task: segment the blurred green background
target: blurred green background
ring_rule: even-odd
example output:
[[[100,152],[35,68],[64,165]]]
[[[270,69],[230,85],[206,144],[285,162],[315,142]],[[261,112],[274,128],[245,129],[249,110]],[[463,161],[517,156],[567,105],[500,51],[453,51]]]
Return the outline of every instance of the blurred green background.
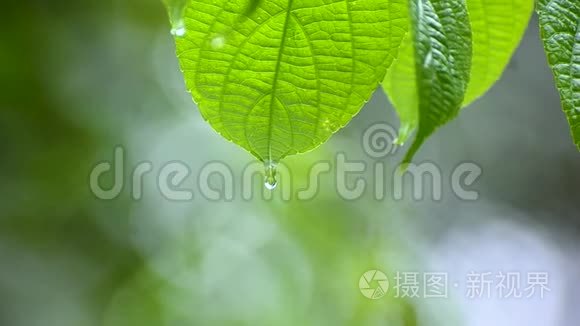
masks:
[[[456,197],[445,182],[442,200],[393,200],[388,188],[386,199],[376,201],[372,193],[350,202],[339,197],[331,174],[321,178],[318,195],[310,201],[280,200],[278,188],[272,200],[263,200],[258,179],[253,200],[244,200],[236,189],[234,201],[209,201],[195,191],[193,201],[174,202],[162,197],[156,185],[156,175],[164,164],[174,161],[185,162],[193,172],[183,184],[196,190],[196,175],[207,162],[227,162],[239,183],[243,168],[254,161],[247,153],[222,139],[203,121],[185,88],[176,60],[167,16],[161,1],[28,1],[3,3],[0,36],[0,326],[181,325],[571,325],[579,322],[580,287],[577,282],[580,271],[580,156],[573,145],[542,50],[534,17],[518,52],[502,78],[490,92],[428,141],[416,160],[436,163],[446,179],[460,162],[474,162],[483,169],[483,176],[471,187],[479,192],[479,200],[465,202]],[[294,189],[308,181],[308,168],[319,161],[333,161],[338,152],[373,167],[380,162],[391,172],[403,153],[376,161],[364,153],[360,140],[366,128],[379,121],[397,125],[397,118],[380,90],[352,122],[318,150],[286,160]],[[392,291],[378,301],[365,298],[359,290],[359,277],[374,268],[385,272],[393,285],[396,272],[443,272],[449,276],[449,297],[441,299],[400,298]],[[548,272],[550,292],[543,298],[502,299],[497,297],[474,299],[466,298],[465,277],[468,272]],[[123,146],[126,156],[123,192],[114,200],[99,200],[89,188],[89,176],[96,163],[113,160],[115,146]],[[144,177],[143,199],[132,200],[131,171],[139,162],[152,162],[153,171]],[[372,182],[374,176],[370,170],[364,176]],[[385,184],[392,184],[390,173]]]

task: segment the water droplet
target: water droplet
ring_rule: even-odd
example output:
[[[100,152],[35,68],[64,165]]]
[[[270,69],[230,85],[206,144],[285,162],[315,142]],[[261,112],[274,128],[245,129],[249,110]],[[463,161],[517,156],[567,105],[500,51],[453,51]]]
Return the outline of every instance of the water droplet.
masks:
[[[271,161],[267,161],[266,163],[265,161],[265,173],[264,186],[269,190],[273,190],[277,187],[278,182],[276,178],[277,174],[276,167],[276,163]]]
[[[181,37],[185,35],[186,31],[185,25],[183,20],[184,20],[185,9],[187,5],[188,0],[166,0],[165,2],[167,6],[168,11],[170,18],[171,26],[172,24],[171,34],[176,37]]]
[[[392,143],[398,146],[404,146],[405,142],[407,141],[414,129],[412,125],[407,123],[404,123],[400,126],[397,138],[395,138]]]
[[[186,29],[183,23],[184,22],[178,22],[171,30],[171,34],[176,37],[181,37],[185,35],[186,33]]]
[[[225,43],[225,39],[223,36],[219,35],[217,36],[216,36],[212,39],[211,44],[212,48],[216,49],[220,49],[224,47]]]

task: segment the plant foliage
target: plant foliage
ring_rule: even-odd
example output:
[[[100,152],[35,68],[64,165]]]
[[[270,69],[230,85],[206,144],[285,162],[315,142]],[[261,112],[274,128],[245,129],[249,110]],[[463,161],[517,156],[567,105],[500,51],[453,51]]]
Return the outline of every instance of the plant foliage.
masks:
[[[187,86],[204,117],[219,134],[242,147],[264,162],[276,162],[287,156],[309,151],[320,145],[355,116],[381,82],[402,121],[397,143],[401,144],[416,130],[415,138],[404,161],[410,161],[421,145],[435,130],[457,116],[460,111],[486,92],[499,79],[523,36],[533,11],[533,0],[193,0],[164,0],[170,14],[179,60]],[[580,148],[580,3],[576,0],[540,0],[538,7],[543,41],[575,142]]]

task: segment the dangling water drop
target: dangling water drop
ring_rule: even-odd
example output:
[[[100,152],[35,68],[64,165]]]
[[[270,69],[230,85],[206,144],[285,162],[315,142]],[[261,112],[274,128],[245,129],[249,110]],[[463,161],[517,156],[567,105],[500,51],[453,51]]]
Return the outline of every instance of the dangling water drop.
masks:
[[[164,0],[165,4],[166,4],[170,19],[171,25],[172,25],[171,34],[176,37],[181,37],[186,34],[186,30],[184,20],[185,9],[187,5],[188,0]]]
[[[171,34],[176,37],[181,37],[185,35],[186,33],[186,29],[184,24],[183,21],[180,21],[175,24],[175,25],[171,30]]]
[[[277,176],[276,163],[272,161],[266,161],[265,164],[265,173],[264,186],[269,190],[274,190],[276,187],[278,183],[276,176]]]

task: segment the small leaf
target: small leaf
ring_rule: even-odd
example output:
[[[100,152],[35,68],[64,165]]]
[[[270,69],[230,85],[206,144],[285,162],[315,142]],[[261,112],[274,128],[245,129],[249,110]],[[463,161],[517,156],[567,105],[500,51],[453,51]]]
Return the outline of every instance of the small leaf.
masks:
[[[384,82],[385,90],[397,110],[402,121],[399,139],[402,143],[411,129],[417,128],[417,135],[403,162],[409,162],[425,140],[439,127],[455,117],[459,111],[468,85],[471,63],[471,33],[465,0],[409,0],[410,34],[407,44],[402,46],[401,54],[390,69]]]
[[[556,85],[559,91],[563,108],[568,120],[574,142],[580,151],[580,0],[540,0],[538,4],[538,11],[542,38],[549,63],[556,80]]]
[[[260,160],[275,163],[286,156],[314,149],[351,120],[369,98],[386,73],[406,32],[407,24],[404,13],[404,0],[270,0],[266,1],[192,0],[187,3],[184,16],[185,34],[176,38],[177,54],[187,85],[203,116],[218,133],[249,151]],[[254,6],[246,19],[238,19]]]
[[[501,76],[522,38],[529,23],[534,7],[534,0],[467,0],[470,22],[472,31],[473,49],[471,75],[463,106],[467,106],[490,89]]]

